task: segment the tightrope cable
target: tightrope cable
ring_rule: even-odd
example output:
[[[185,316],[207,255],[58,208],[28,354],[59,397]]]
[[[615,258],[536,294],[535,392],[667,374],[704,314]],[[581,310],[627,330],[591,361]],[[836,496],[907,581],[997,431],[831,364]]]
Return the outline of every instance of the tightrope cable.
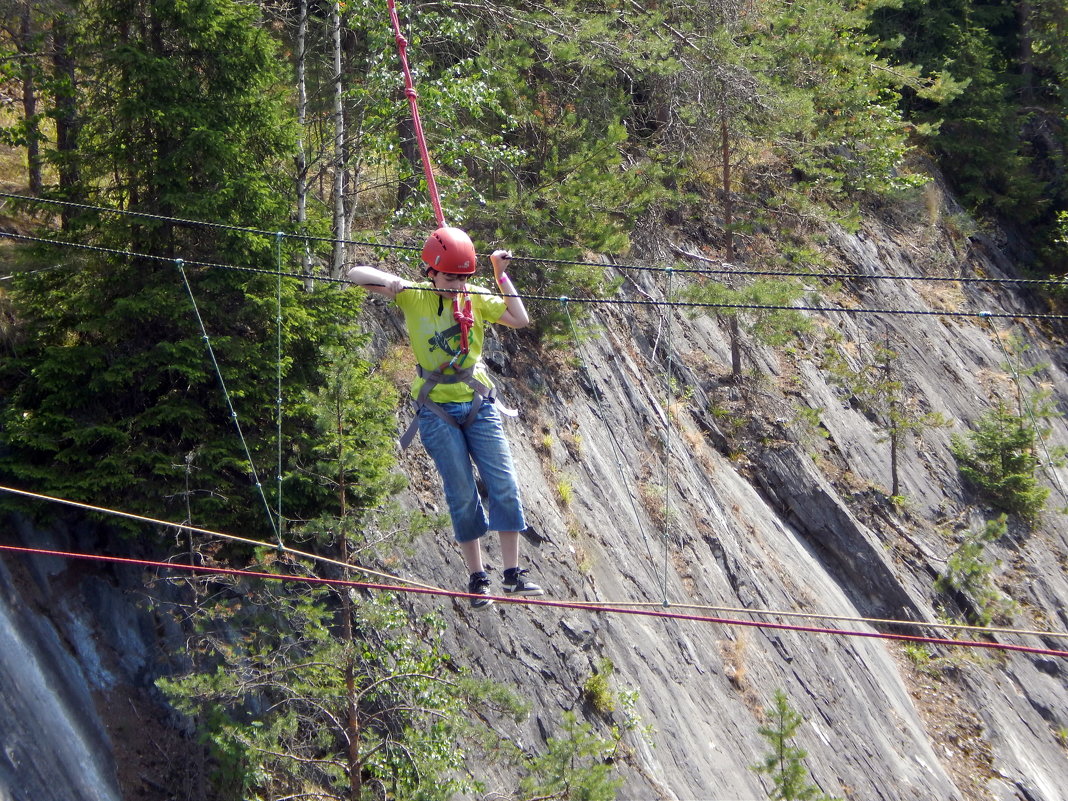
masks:
[[[283,516],[283,426],[282,369],[283,346],[282,285],[282,245],[283,237],[282,233],[278,232],[275,239],[278,272],[277,283],[276,323],[277,337],[276,376],[276,414],[277,428],[276,433],[277,455],[276,484],[277,528],[280,544],[284,527]]]
[[[399,582],[426,589],[437,589],[431,586],[352,563],[347,563],[317,554],[307,552],[284,545],[274,545],[263,541],[183,523],[179,523],[44,494],[1,485],[0,491],[31,499],[56,503],[91,512],[113,516],[146,524],[172,528],[257,548],[267,548],[277,550],[295,557],[338,567],[355,570],[384,580]]]
[[[957,630],[989,634],[1027,635],[1041,637],[1068,638],[1068,632],[1009,628],[899,619],[872,618],[754,608],[691,604],[675,604],[673,607],[736,614],[741,613],[774,617],[797,618],[862,624]],[[209,529],[154,518],[58,497],[0,485],[0,491],[34,500],[45,501],[158,526],[169,527],[260,548],[277,548],[270,543]],[[439,588],[368,568],[358,564],[346,563],[316,554],[304,552],[287,546],[281,549],[292,556],[334,566],[353,569],[381,579],[431,590]],[[584,608],[621,606],[639,608],[661,606],[660,602],[625,601],[583,601],[574,603]],[[460,597],[466,594],[454,593]]]
[[[215,229],[232,232],[270,237],[274,236],[279,232],[260,228],[171,216],[125,209],[120,209],[70,201],[21,195],[7,192],[0,192],[0,197],[27,202],[58,206],[71,209],[163,222],[195,228]],[[301,240],[307,242],[318,242],[328,244],[341,243],[393,250],[420,251],[420,246],[387,244],[361,240],[312,235],[300,232],[282,232],[283,237]]]
[[[511,596],[474,596],[469,593],[426,587],[389,585],[313,576],[304,576],[158,561],[5,545],[0,545],[0,551],[15,553],[102,562],[204,575],[222,575],[240,578],[397,593],[435,596],[458,599],[477,597],[488,598],[501,603],[534,607],[577,610],[609,614],[645,617],[811,634],[820,634],[921,643],[934,645],[966,647],[1062,658],[1068,658],[1068,651],[988,641],[958,640],[866,630],[847,630],[769,622],[683,614],[659,610],[596,606],[581,602],[551,600]]]
[[[673,245],[672,250],[685,257],[707,263],[720,265],[720,269],[664,268],[647,268],[633,266],[629,269],[673,270],[677,272],[704,275],[719,275],[788,278],[814,278],[832,280],[877,280],[923,282],[940,282],[974,284],[1050,285],[1061,286],[1068,284],[1068,277],[1033,278],[964,276],[922,275],[913,274],[897,275],[881,273],[847,272],[843,273],[829,272],[757,270],[739,267],[734,264],[692,253]]]
[[[673,364],[672,320],[673,310],[668,308],[665,314],[666,322],[665,349],[666,353],[666,387],[667,407],[665,411],[665,456],[663,468],[664,494],[664,516],[662,536],[663,540],[662,591],[663,604],[665,608],[669,606],[668,587],[669,565],[669,541],[671,525],[671,510],[670,506],[671,492],[671,478],[672,436],[673,422],[672,418],[674,397],[672,368]],[[668,271],[666,277],[665,299],[670,299],[672,295],[672,272]]]

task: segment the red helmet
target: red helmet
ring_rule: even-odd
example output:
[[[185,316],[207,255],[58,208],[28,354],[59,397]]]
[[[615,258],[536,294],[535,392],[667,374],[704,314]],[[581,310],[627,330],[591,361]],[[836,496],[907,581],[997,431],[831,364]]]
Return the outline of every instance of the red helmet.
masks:
[[[442,227],[433,232],[427,239],[422,252],[422,259],[427,267],[440,272],[470,275],[476,271],[476,253],[472,241],[466,233],[460,229],[451,227]]]

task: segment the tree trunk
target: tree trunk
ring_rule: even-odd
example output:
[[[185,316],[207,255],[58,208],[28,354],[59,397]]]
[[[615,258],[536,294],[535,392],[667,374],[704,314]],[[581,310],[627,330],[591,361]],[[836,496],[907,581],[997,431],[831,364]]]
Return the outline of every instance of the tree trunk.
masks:
[[[60,12],[53,21],[53,55],[52,62],[55,86],[55,111],[56,141],[60,196],[66,200],[77,200],[81,178],[78,166],[78,132],[79,126],[76,101],[77,91],[75,59],[71,51],[70,17]],[[61,226],[64,231],[69,230],[73,212],[66,206],[61,212]]]
[[[333,230],[334,243],[331,270],[331,278],[340,279],[344,271],[346,249],[344,240],[347,227],[345,215],[346,174],[345,169],[344,148],[345,138],[342,69],[342,47],[340,3],[336,0],[332,6],[331,20],[333,44],[334,90],[334,114],[333,203]]]
[[[1020,90],[1023,101],[1027,104],[1033,104],[1035,99],[1034,74],[1034,63],[1032,25],[1032,16],[1033,12],[1030,0],[1020,0],[1016,7],[1016,13],[1019,29],[1018,54],[1020,74]]]
[[[728,263],[733,264],[735,259],[735,249],[733,235],[733,212],[732,179],[729,140],[729,128],[726,116],[726,108],[721,108],[721,149],[723,192],[723,204],[725,239],[725,256]],[[732,370],[732,378],[736,381],[740,379],[742,373],[741,350],[741,337],[737,317],[736,313],[729,318],[729,332]]]
[[[884,385],[887,389],[889,398],[888,405],[888,427],[890,448],[891,496],[899,496],[899,491],[898,459],[900,442],[902,438],[901,421],[898,415],[898,399],[895,392],[892,373],[893,363],[893,355],[890,329],[887,325],[884,348],[885,353],[884,376]]]
[[[347,710],[346,722],[348,739],[347,756],[347,766],[349,774],[349,789],[350,801],[360,801],[362,794],[362,771],[360,761],[360,725],[356,691],[354,655],[354,638],[352,626],[352,602],[346,589],[343,593],[342,611],[345,617],[344,628],[344,635],[348,652],[345,667],[345,675]]]
[[[346,730],[348,745],[346,750],[349,785],[350,801],[360,801],[362,793],[362,772],[360,760],[360,726],[355,674],[354,637],[352,622],[352,600],[347,587],[341,587],[343,623],[343,636],[346,648],[345,674],[346,696]],[[340,532],[339,561],[346,565],[349,557],[346,523],[346,482],[344,464],[344,430],[341,404],[336,408],[338,444],[339,528]],[[343,568],[343,579],[349,579],[348,570]]]
[[[396,209],[400,210],[410,198],[417,194],[419,187],[421,168],[421,157],[418,148],[413,120],[409,116],[405,115],[398,120],[396,128],[400,147],[400,170],[408,170],[408,175],[400,179],[397,192]]]
[[[395,210],[400,210],[407,202],[419,192],[421,176],[423,172],[422,158],[417,141],[414,119],[405,113],[398,118],[396,129],[399,145],[399,162],[398,166],[401,176],[398,185]],[[396,102],[401,105],[407,104],[407,97],[402,88],[396,95]]]
[[[299,231],[305,232],[307,219],[308,171],[305,134],[308,104],[306,78],[308,7],[308,0],[300,0],[298,26],[295,46],[296,56],[296,73],[298,100],[298,137],[296,159],[296,184],[297,226]],[[310,293],[314,288],[309,240],[304,240],[302,268],[305,290]]]
[[[898,457],[900,436],[896,429],[892,429],[890,433],[890,450],[891,480],[891,496],[895,497],[899,495]]]
[[[28,1],[23,4],[21,17],[18,49],[23,58],[22,69],[23,99],[23,109],[26,128],[26,146],[29,190],[32,195],[39,196],[43,191],[42,168],[40,149],[41,137],[37,117],[36,60],[34,56],[34,33],[32,23],[32,5]]]
[[[344,136],[341,143],[343,163],[345,172],[344,191],[342,195],[343,211],[343,225],[342,238],[351,241],[356,197],[359,188],[353,167],[354,160],[352,150],[353,133],[354,125],[352,119],[352,104],[344,102],[344,95],[342,95],[342,111]],[[340,43],[342,62],[342,74],[351,73],[353,63],[356,57],[355,52],[358,40],[353,32],[344,23],[341,27],[341,38]]]

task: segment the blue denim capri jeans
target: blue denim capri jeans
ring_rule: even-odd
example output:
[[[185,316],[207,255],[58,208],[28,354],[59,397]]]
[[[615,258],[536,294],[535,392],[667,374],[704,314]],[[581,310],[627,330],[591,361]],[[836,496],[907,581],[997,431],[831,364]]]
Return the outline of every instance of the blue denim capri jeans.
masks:
[[[453,526],[455,540],[460,543],[476,540],[490,531],[523,531],[526,526],[517,486],[514,465],[498,412],[493,402],[484,402],[473,421],[465,430],[450,425],[426,408],[421,408],[418,413],[419,432],[424,446],[432,458],[442,479],[446,500]],[[471,408],[471,402],[440,404],[443,409],[459,423],[465,419]],[[473,465],[477,467],[487,492],[488,522],[475,481]]]

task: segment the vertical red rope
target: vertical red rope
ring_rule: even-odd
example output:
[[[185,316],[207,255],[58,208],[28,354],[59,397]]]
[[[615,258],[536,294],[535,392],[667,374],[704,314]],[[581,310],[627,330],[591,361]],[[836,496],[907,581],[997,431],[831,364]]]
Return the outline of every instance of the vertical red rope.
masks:
[[[443,227],[445,222],[437,187],[431,163],[417,104],[417,93],[414,87],[406,52],[408,42],[402,34],[394,0],[387,0],[405,81],[405,91],[409,104],[416,137],[423,165],[431,202],[436,216],[438,227]]]

